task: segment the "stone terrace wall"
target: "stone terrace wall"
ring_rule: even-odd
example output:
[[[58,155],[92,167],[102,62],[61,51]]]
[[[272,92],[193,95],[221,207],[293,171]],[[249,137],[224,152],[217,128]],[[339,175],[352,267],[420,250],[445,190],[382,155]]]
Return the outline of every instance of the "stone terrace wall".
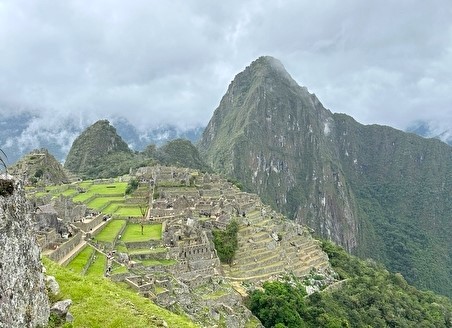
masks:
[[[81,242],[82,238],[82,232],[78,232],[78,233],[66,242],[62,244],[53,252],[49,255],[49,258],[56,262],[58,262],[62,259],[70,252]]]

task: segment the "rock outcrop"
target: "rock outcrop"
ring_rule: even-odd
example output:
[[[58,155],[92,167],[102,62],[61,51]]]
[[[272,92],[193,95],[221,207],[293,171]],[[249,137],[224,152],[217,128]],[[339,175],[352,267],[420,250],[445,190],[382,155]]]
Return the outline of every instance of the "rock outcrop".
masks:
[[[66,183],[70,180],[63,169],[63,167],[47,149],[36,149],[31,152],[22,158],[14,165],[8,169],[11,175],[22,178],[26,185],[48,185]]]
[[[49,315],[49,301],[47,295],[40,257],[40,251],[35,239],[32,229],[31,220],[24,195],[24,191],[20,181],[7,177],[0,180],[0,227],[0,327],[34,327],[47,325]]]

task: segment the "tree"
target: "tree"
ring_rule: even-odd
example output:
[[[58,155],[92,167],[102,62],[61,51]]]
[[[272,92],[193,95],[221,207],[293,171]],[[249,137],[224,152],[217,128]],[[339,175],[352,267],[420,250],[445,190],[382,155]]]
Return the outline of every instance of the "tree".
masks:
[[[226,230],[214,230],[213,233],[214,239],[213,239],[218,256],[221,262],[231,264],[236,251],[238,247],[238,241],[237,236],[239,225],[236,220],[233,220],[227,225]]]

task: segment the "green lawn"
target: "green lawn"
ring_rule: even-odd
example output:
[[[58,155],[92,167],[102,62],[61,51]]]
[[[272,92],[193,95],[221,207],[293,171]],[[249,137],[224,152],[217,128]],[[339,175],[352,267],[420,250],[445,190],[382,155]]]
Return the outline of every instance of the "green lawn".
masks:
[[[126,224],[126,220],[111,220],[98,235],[95,236],[95,239],[102,242],[108,242],[112,243],[120,231],[122,227]]]
[[[109,205],[105,208],[104,208],[102,212],[106,214],[113,214],[118,210],[119,206],[120,205],[116,203],[112,203]]]
[[[127,187],[127,183],[125,182],[115,182],[117,183],[109,184],[93,184],[89,189],[90,192],[101,195],[112,195],[119,194],[124,195],[125,191]]]
[[[91,201],[87,204],[88,207],[99,211],[102,210],[105,206],[111,202],[115,202],[115,204],[117,204],[124,201],[124,197],[120,196],[115,196],[113,197],[97,197]],[[111,213],[106,213],[109,214]]]
[[[128,252],[130,255],[143,254],[150,254],[163,253],[167,251],[166,248],[160,247],[159,248],[155,248],[151,249],[152,248],[146,248],[132,249]]]
[[[115,212],[113,213],[115,214],[124,217],[142,217],[141,209],[137,206],[123,206],[119,205],[119,206]]]
[[[58,194],[60,194],[67,197],[70,196],[74,196],[78,194],[77,190],[76,190],[72,188],[69,188],[64,191],[60,193]]]
[[[83,248],[83,249],[66,267],[70,270],[75,273],[81,274],[82,271],[87,262],[91,255],[94,250],[89,246],[87,246]]]
[[[74,197],[72,198],[73,202],[81,202],[83,203],[87,201],[90,197],[94,196],[94,193],[89,192],[85,192],[83,193],[79,193]]]
[[[167,323],[168,327],[199,327],[186,317],[175,314],[156,305],[146,298],[141,296],[134,291],[125,287],[125,284],[117,284],[106,278],[93,276],[81,276],[59,266],[55,263],[44,257],[43,261],[49,275],[54,275],[60,286],[62,300],[69,298],[73,301],[70,310],[74,317],[72,328],[83,327],[126,328],[130,327],[139,328],[156,327],[160,325],[158,320],[163,320]]]
[[[134,242],[147,241],[152,239],[154,240],[158,240],[162,238],[162,224],[144,224],[143,231],[143,235],[141,232],[141,224],[128,224],[125,230],[121,239],[124,242]]]
[[[98,276],[100,277],[104,275],[105,271],[106,262],[107,262],[106,256],[96,251],[96,258],[90,266],[85,274],[90,275]]]
[[[120,265],[115,262],[113,262],[112,271],[111,273],[113,274],[117,274],[124,273],[128,272],[128,270],[127,266],[123,265]]]

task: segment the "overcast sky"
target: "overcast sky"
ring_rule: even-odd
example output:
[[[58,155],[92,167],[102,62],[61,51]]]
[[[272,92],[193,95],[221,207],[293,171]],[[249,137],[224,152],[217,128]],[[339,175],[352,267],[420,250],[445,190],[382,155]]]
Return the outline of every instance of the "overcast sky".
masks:
[[[411,1],[405,0],[383,1],[342,0],[308,1],[243,1],[204,1],[98,0],[92,1],[0,0],[0,119],[26,110],[37,114],[33,129],[37,131],[43,127],[59,129],[70,117],[84,125],[98,119],[124,116],[142,130],[166,124],[174,124],[181,128],[189,128],[207,124],[231,80],[252,61],[262,55],[271,55],[279,59],[297,82],[316,94],[327,109],[352,115],[358,122],[384,124],[403,129],[416,120],[429,120],[450,129],[452,124],[452,0]]]

